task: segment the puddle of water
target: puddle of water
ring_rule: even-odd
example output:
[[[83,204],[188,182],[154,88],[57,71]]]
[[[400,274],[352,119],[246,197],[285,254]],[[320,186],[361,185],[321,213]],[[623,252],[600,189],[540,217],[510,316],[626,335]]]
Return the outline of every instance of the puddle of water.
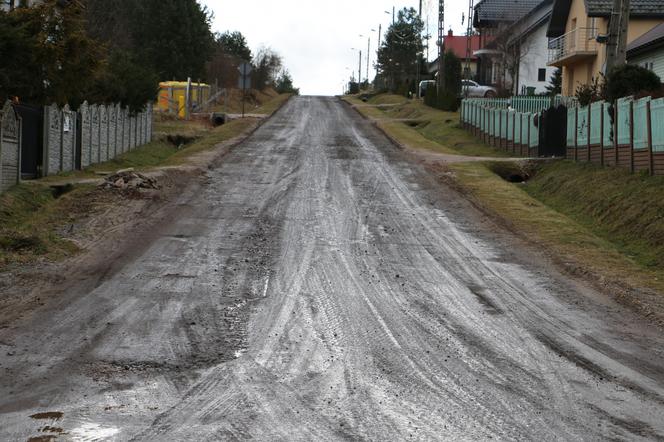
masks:
[[[120,430],[116,428],[107,428],[95,423],[85,423],[70,432],[72,440],[77,441],[92,441],[106,439],[110,438],[118,434]]]

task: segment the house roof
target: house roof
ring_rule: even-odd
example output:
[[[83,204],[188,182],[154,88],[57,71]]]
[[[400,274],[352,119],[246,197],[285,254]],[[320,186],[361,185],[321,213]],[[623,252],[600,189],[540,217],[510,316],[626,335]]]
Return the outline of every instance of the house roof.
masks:
[[[629,57],[645,51],[651,48],[659,46],[664,44],[664,23],[660,23],[644,34],[637,38],[627,45],[627,53]]]
[[[661,0],[631,0],[630,5],[630,15],[635,16],[664,16],[664,2]],[[609,16],[611,13],[613,2],[612,0],[584,0],[588,14],[590,17]]]
[[[515,21],[522,17],[529,12],[539,4],[542,0],[481,0],[474,6],[475,14],[474,12],[473,24],[475,27],[490,26],[494,26],[499,23],[510,23]]]
[[[451,31],[444,37],[443,42],[445,50],[446,51],[450,50],[459,58],[465,61],[466,57],[467,41],[468,37],[451,35]],[[472,54],[472,53],[480,48],[480,35],[474,35],[470,37],[471,41],[471,60],[478,58]]]
[[[546,35],[551,38],[559,37],[564,34],[572,0],[554,0],[553,12]],[[664,17],[664,1],[660,0],[631,0],[630,5],[630,17]],[[584,0],[585,5],[588,16],[593,17],[608,17],[611,13],[613,2],[612,0]]]
[[[510,40],[513,40],[522,38],[544,25],[548,25],[552,12],[553,4],[553,0],[540,0],[540,3],[530,11],[514,23],[505,31],[511,34]]]

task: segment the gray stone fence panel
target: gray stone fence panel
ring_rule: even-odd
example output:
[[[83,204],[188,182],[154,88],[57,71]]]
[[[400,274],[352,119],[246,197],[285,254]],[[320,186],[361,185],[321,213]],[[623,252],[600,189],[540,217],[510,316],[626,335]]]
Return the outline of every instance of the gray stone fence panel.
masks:
[[[128,152],[130,144],[130,117],[129,110],[125,108],[123,111],[123,152]]]
[[[69,106],[65,105],[62,111],[62,124],[61,147],[61,154],[60,171],[65,172],[74,171],[76,163],[75,160],[76,156],[77,132],[77,113],[70,110]]]
[[[19,183],[20,179],[21,145],[21,120],[14,110],[9,101],[7,101],[0,112],[0,192],[4,192],[11,187]]]
[[[99,105],[100,117],[100,162],[106,162],[109,158],[109,121],[108,108],[104,105]]]
[[[80,136],[77,130],[78,115],[67,106],[61,109],[55,104],[44,108],[44,138],[43,175],[51,175],[76,169],[77,148],[80,149],[81,168],[110,160],[130,150],[144,145],[150,142],[152,137],[152,111],[150,103],[144,112],[133,114],[126,108],[122,108],[119,104],[111,105],[90,105],[85,101],[79,109],[80,117]]]
[[[112,159],[117,156],[116,147],[117,116],[116,106],[112,105],[107,107],[108,121],[109,128],[108,133],[108,159]]]
[[[95,105],[90,106],[91,120],[91,138],[90,142],[91,156],[90,155],[91,160],[90,164],[95,164],[99,163],[101,159],[100,148],[100,123],[99,106]]]
[[[92,119],[90,107],[86,100],[79,109],[81,117],[81,140],[80,144],[81,148],[81,167],[86,168],[92,164],[92,147],[91,143],[92,131]]]
[[[56,103],[44,108],[44,132],[43,155],[43,174],[46,176],[56,174],[60,172],[61,158],[62,126],[62,114]]]

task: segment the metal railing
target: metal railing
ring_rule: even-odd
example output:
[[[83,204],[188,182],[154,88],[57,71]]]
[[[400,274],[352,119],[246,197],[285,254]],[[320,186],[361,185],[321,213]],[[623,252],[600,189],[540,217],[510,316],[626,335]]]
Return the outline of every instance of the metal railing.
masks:
[[[555,96],[541,96],[535,95],[533,96],[515,96],[508,98],[474,98],[464,99],[463,101],[469,104],[473,104],[496,109],[508,109],[520,112],[528,112],[535,113],[553,106],[563,105],[567,107],[577,107],[577,100],[573,97],[567,97],[559,95]]]
[[[585,53],[596,53],[598,49],[598,44],[596,40],[597,32],[597,28],[577,28],[561,36],[549,41],[548,62],[550,64],[576,54]]]

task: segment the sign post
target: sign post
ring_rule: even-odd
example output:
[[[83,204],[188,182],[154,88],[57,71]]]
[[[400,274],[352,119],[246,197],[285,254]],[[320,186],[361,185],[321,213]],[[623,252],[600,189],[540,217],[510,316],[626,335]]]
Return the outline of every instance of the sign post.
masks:
[[[246,90],[251,88],[251,80],[250,75],[252,71],[252,67],[250,63],[246,62],[242,62],[238,67],[238,71],[240,72],[238,88],[242,90],[242,119],[245,115],[245,106]]]

